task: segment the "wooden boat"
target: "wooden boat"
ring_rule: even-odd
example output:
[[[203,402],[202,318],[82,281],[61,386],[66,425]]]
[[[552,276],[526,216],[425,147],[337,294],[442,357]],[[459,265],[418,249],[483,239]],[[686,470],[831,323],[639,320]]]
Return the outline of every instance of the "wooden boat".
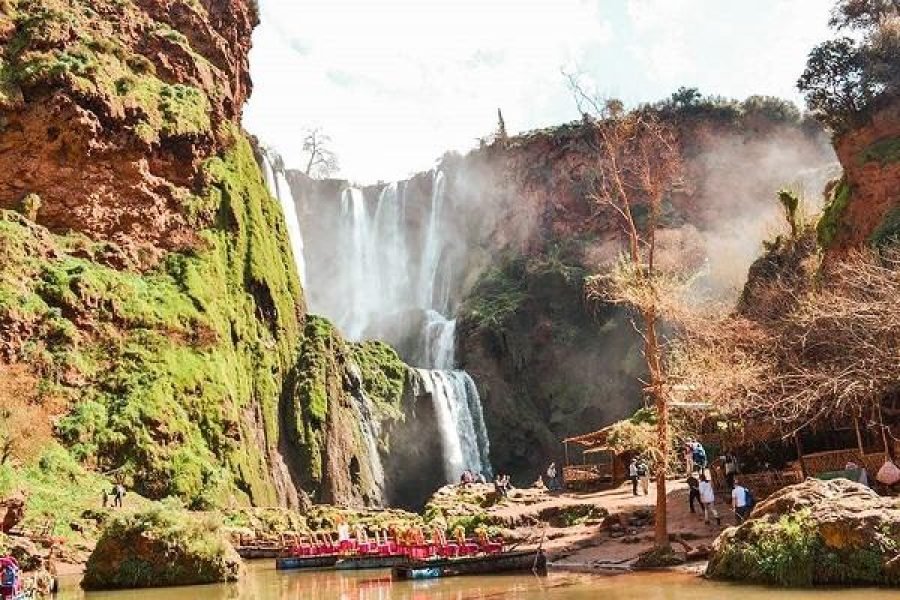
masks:
[[[330,554],[326,555],[304,556],[284,556],[276,558],[276,569],[281,570],[314,569],[325,569],[335,567],[337,562],[341,557],[336,554]]]
[[[336,562],[335,569],[341,570],[387,569],[404,563],[410,560],[406,555],[372,555],[371,556],[363,555],[348,556],[340,559]]]
[[[282,557],[286,554],[287,548],[280,546],[240,546],[235,549],[239,556],[244,559],[269,559]]]
[[[416,579],[427,579],[453,576],[490,574],[512,572],[532,571],[541,575],[546,575],[546,558],[542,550],[509,552],[470,557],[433,560],[409,561],[392,568],[392,577],[399,580]]]

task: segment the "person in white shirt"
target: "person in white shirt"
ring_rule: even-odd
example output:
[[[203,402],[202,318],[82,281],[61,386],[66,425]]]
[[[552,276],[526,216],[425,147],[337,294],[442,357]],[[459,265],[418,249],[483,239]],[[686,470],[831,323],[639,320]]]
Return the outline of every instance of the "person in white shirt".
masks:
[[[735,480],[733,491],[732,489],[732,504],[736,517],[737,524],[740,524],[744,522],[749,514],[751,507],[748,502],[748,494],[747,489],[742,486]]]
[[[715,493],[713,488],[706,475],[701,473],[700,476],[699,486],[700,502],[703,508],[704,514],[704,520],[706,524],[710,524],[710,517],[715,518],[717,525],[721,525],[721,519],[719,514],[715,507]]]
[[[636,496],[638,495],[638,475],[637,458],[632,458],[632,459],[629,465],[629,479],[631,480],[632,486],[633,495]]]

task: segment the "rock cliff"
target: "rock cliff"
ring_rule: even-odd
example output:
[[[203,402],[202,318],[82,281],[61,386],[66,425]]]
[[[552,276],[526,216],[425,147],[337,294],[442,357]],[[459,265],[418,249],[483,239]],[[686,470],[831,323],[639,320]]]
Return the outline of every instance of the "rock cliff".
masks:
[[[399,417],[390,410],[405,381],[404,367],[388,348],[346,345],[327,325],[308,317],[280,206],[266,188],[254,146],[239,124],[243,104],[251,90],[246,58],[257,16],[254,2],[235,0],[3,0],[0,21],[0,207],[0,382],[15,377],[30,383],[28,398],[15,397],[10,387],[0,390],[4,414],[22,414],[26,406],[40,407],[38,418],[85,466],[114,474],[146,497],[179,496],[195,507],[241,503],[298,505],[307,491],[317,499],[349,503],[377,502],[378,493],[353,396],[359,388],[367,389],[366,403],[377,407],[373,420]]]

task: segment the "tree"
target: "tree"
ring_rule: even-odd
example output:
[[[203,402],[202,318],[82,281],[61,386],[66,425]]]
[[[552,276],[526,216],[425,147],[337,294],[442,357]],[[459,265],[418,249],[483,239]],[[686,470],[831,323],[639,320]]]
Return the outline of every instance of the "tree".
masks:
[[[851,29],[871,29],[877,27],[891,18],[900,17],[900,0],[840,0],[833,8],[829,22],[830,26],[838,30],[846,28]]]
[[[842,37],[824,42],[810,52],[805,70],[796,85],[804,93],[809,107],[819,120],[839,135],[858,124],[872,109],[877,109],[882,99],[894,97],[900,90],[900,0],[841,0],[834,8],[830,24],[837,29],[850,29],[862,31],[864,35],[861,42],[849,37]]]
[[[645,389],[653,404],[656,415],[656,445],[654,455],[657,494],[655,544],[659,550],[669,550],[666,489],[667,461],[671,444],[669,424],[669,407],[663,343],[659,329],[667,305],[673,297],[670,277],[656,268],[656,235],[663,201],[681,175],[681,158],[674,131],[651,111],[634,112],[612,116],[608,113],[595,125],[599,152],[596,164],[597,185],[590,198],[600,206],[611,208],[621,223],[628,249],[611,273],[592,278],[589,292],[597,298],[631,307],[640,316],[641,324],[635,326],[643,340],[643,352],[649,376]],[[648,215],[645,223],[638,225],[634,210],[643,206]]]
[[[868,106],[876,92],[871,81],[866,77],[866,58],[860,46],[852,38],[844,37],[825,42],[814,48],[809,55],[806,67],[797,84],[799,90],[804,94],[808,106],[820,120],[835,131],[841,131],[853,123],[854,116],[860,113]]]
[[[503,143],[507,142],[508,135],[504,119],[500,108],[497,109],[498,121],[498,125],[496,134],[495,139]]]
[[[322,178],[330,176],[339,169],[339,165],[337,155],[330,149],[331,138],[318,128],[313,128],[306,133],[303,143],[303,151],[309,154],[308,162],[304,173],[309,176]]]

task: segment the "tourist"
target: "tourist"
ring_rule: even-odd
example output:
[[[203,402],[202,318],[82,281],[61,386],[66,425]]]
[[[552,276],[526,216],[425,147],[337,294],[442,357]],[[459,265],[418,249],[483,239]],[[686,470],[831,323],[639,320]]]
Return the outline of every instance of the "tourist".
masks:
[[[123,503],[126,492],[124,485],[120,482],[114,486],[112,491],[113,499],[113,506],[121,508],[123,505]]]
[[[703,508],[703,513],[705,524],[710,524],[710,516],[715,518],[717,525],[721,525],[721,519],[719,514],[715,507],[715,493],[711,484],[704,473],[701,473],[699,477],[698,490],[700,503]]]
[[[753,502],[750,492],[736,481],[732,490],[732,507],[736,516],[736,523],[739,525],[745,521],[751,511]]]
[[[637,465],[638,476],[640,477],[642,491],[644,495],[648,495],[649,493],[650,476],[649,472],[649,468],[645,461],[642,458]]]
[[[637,458],[635,457],[630,461],[629,468],[629,478],[632,484],[632,491],[634,496],[638,496],[638,483],[639,475],[637,467]]]
[[[724,467],[726,487],[730,492],[734,487],[734,482],[738,469],[738,465],[736,457],[730,453],[726,453],[724,460]]]
[[[702,503],[699,490],[699,481],[692,472],[687,479],[687,483],[689,490],[689,509],[692,514],[696,513],[694,505],[695,500],[702,507]]]
[[[701,473],[705,473],[707,460],[706,451],[700,442],[695,441],[693,442],[692,453],[693,469],[697,470]]]
[[[547,483],[546,487],[550,491],[557,491],[559,487],[557,479],[557,468],[555,462],[551,462],[546,471]]]
[[[693,446],[694,442],[692,440],[688,440],[685,444],[683,449],[683,453],[685,461],[687,473],[688,475],[692,475],[694,472],[693,459]]]

